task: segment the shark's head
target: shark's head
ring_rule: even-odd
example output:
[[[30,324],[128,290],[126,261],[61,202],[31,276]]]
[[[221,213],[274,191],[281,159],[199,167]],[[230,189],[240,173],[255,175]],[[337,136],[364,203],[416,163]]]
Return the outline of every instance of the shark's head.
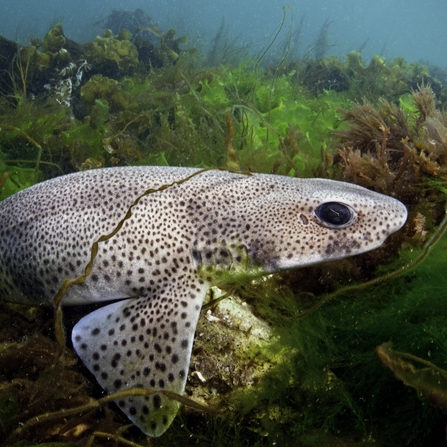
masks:
[[[405,206],[394,198],[377,193],[356,185],[323,179],[295,179],[275,177],[278,183],[270,192],[254,199],[250,205],[252,211],[247,216],[245,226],[250,229],[250,237],[251,241],[247,247],[251,258],[264,265],[270,271],[300,267],[339,259],[373,250],[381,245],[389,235],[400,229],[407,219],[407,211]]]

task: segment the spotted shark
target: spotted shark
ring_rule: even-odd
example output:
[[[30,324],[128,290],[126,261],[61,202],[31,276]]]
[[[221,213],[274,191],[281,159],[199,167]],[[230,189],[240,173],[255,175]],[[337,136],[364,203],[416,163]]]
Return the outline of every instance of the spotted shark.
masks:
[[[125,397],[115,400],[118,406],[136,426],[149,436],[159,436],[166,431],[177,413],[180,403],[168,396],[170,392],[181,395],[185,388],[196,326],[203,301],[208,289],[224,277],[242,273],[249,277],[343,258],[378,248],[389,235],[402,227],[407,217],[406,207],[397,200],[348,183],[322,179],[300,179],[276,175],[235,173],[222,170],[201,171],[190,168],[162,167],[117,167],[76,173],[46,181],[19,192],[0,203],[0,300],[34,305],[52,305],[64,282],[84,275],[84,282],[70,284],[63,295],[61,305],[80,305],[104,301],[103,306],[85,316],[74,326],[71,336],[75,351],[105,391],[110,394],[136,387],[155,391],[150,395]]]

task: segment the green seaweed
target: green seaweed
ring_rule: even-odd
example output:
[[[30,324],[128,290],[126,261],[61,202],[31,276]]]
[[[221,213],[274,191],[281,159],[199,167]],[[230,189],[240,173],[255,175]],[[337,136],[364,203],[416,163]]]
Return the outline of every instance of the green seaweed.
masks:
[[[127,99],[119,82],[113,79],[108,78],[98,74],[90,78],[81,88],[81,97],[83,105],[88,108],[92,107],[98,99],[105,101],[109,104],[111,110],[116,111],[125,110],[130,108],[130,104]],[[90,110],[88,109],[85,112],[86,116],[90,114]]]
[[[428,399],[432,404],[441,408],[445,414],[447,410],[447,397],[446,393],[447,387],[447,370],[439,368],[431,362],[410,354],[393,350],[391,343],[385,343],[376,348],[376,353],[382,363],[392,371],[396,378],[402,381],[407,386],[414,388],[418,397],[422,400]]]
[[[0,162],[0,175],[3,175],[4,180],[3,183],[0,179],[0,201],[14,194],[19,191],[35,184],[35,170],[30,168],[22,168],[15,166],[7,166]]]
[[[100,98],[94,100],[90,110],[90,114],[84,122],[80,122],[68,129],[62,132],[62,140],[65,146],[70,153],[73,165],[77,167],[81,167],[83,162],[89,158],[99,158],[103,153],[103,140],[110,128],[108,123],[109,119],[109,103],[105,100]]]

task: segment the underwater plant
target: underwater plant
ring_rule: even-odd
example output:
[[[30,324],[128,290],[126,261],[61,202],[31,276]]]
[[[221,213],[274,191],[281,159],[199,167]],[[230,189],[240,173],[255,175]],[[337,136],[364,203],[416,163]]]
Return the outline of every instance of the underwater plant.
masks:
[[[344,120],[349,123],[348,129],[335,132],[342,148],[339,152],[340,161],[339,166],[343,173],[343,178],[347,179],[382,192],[394,192],[401,197],[414,195],[415,191],[411,188],[431,177],[444,178],[446,174],[447,134],[447,115],[435,107],[435,96],[429,86],[421,86],[418,90],[413,92],[411,97],[405,95],[401,97],[399,106],[394,106],[382,99],[377,108],[366,101],[362,104],[355,105],[351,110],[343,110]]]
[[[394,351],[390,343],[384,343],[376,348],[376,353],[382,363],[392,371],[396,378],[404,382],[404,384],[415,389],[418,397],[422,400],[427,399],[434,405],[441,408],[445,413],[447,410],[447,397],[446,393],[447,385],[447,370],[439,368],[431,362],[407,353]]]
[[[320,60],[324,58],[328,50],[333,46],[330,42],[328,30],[332,22],[328,17],[323,24],[320,29],[316,40],[312,45],[310,52],[316,60]]]

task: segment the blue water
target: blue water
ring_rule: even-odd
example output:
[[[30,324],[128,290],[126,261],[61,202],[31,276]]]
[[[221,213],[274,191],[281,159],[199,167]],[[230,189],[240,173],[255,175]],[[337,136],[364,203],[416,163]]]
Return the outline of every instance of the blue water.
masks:
[[[66,36],[79,42],[91,40],[104,31],[95,23],[107,17],[113,9],[133,10],[137,8],[143,8],[163,30],[174,27],[182,34],[186,34],[197,48],[210,41],[224,18],[227,34],[237,42],[257,50],[268,44],[282,21],[285,2],[266,0],[149,0],[109,1],[87,0],[68,1],[64,0],[0,0],[0,35],[26,44],[29,37],[36,36],[41,37],[57,22],[62,22]],[[410,61],[422,61],[443,67],[447,67],[447,0],[313,0],[312,2],[288,1],[293,14],[293,25],[289,27],[292,16],[288,10],[283,32],[285,37],[289,29],[295,29],[303,17],[302,33],[299,46],[293,50],[305,54],[309,45],[314,42],[324,22],[328,20],[329,55],[344,56],[347,52],[364,47],[362,57],[367,60],[377,53],[389,59],[400,56]]]

